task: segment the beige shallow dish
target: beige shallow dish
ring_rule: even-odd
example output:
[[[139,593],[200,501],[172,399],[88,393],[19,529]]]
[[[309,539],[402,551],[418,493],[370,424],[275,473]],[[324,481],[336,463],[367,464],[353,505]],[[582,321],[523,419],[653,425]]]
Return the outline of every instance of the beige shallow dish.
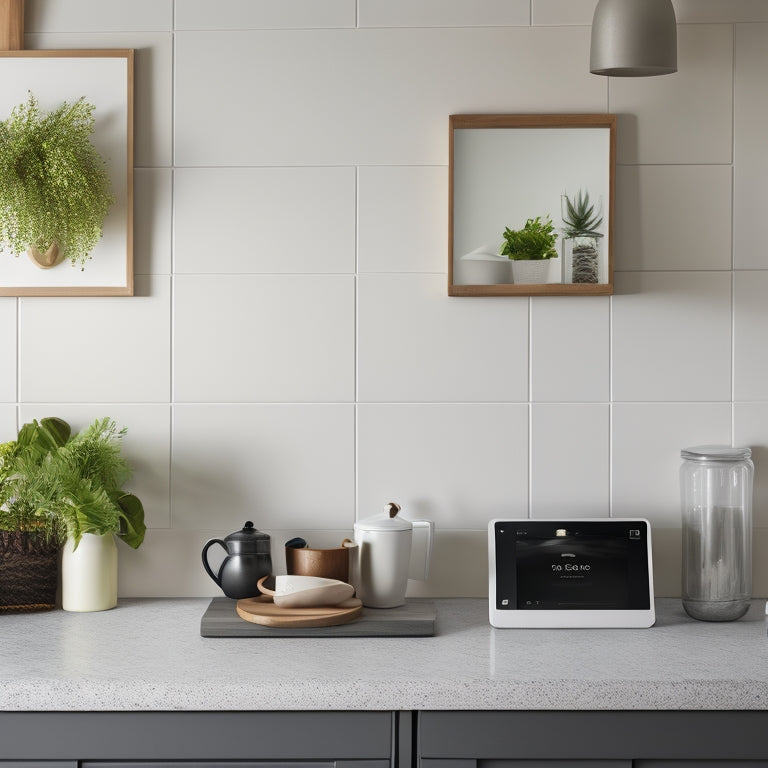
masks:
[[[362,612],[362,602],[357,598],[351,598],[336,606],[330,607],[325,606],[302,608],[282,608],[274,604],[269,596],[263,596],[238,600],[236,607],[237,614],[246,621],[264,626],[293,628],[304,627],[308,628],[340,625],[350,622],[359,617]]]
[[[257,583],[258,588],[263,594],[271,597],[275,605],[282,608],[302,608],[335,606],[353,597],[354,589],[350,584],[337,580],[319,577],[295,575],[280,575],[275,577],[275,591],[269,590],[263,585],[267,577],[261,578]]]

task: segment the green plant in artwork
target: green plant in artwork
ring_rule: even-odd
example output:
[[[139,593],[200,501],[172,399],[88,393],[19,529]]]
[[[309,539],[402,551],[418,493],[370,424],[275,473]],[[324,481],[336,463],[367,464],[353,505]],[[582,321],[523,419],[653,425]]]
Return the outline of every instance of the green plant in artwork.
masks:
[[[500,250],[500,255],[505,256],[512,260],[540,260],[554,258],[558,255],[555,247],[555,243],[558,236],[554,231],[554,226],[548,216],[545,222],[539,216],[534,219],[528,218],[522,229],[518,230],[512,230],[506,227],[503,235],[504,241]]]
[[[90,140],[94,127],[94,106],[82,98],[73,103],[64,102],[53,111],[43,114],[34,95],[30,93],[27,101],[14,107],[9,117],[0,123],[0,242],[17,255],[27,251],[35,262],[43,268],[53,267],[66,258],[75,266],[83,267],[103,233],[103,222],[115,200],[105,162]]]

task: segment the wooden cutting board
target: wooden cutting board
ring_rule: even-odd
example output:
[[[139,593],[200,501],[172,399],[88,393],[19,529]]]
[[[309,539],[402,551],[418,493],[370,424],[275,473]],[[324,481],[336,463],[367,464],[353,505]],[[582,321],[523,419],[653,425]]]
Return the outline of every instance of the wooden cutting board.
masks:
[[[279,607],[272,602],[272,598],[269,595],[238,600],[236,607],[237,613],[243,620],[267,626],[284,628],[333,626],[353,621],[362,613],[362,602],[357,598],[351,598],[334,607],[290,608]]]

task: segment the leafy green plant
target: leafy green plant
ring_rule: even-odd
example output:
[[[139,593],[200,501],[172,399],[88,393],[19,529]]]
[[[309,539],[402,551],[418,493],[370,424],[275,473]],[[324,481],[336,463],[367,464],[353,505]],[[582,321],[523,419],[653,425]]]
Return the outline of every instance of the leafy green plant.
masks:
[[[65,257],[82,268],[102,234],[103,222],[114,200],[105,162],[89,139],[94,127],[94,106],[82,98],[73,103],[65,102],[54,111],[43,115],[34,96],[30,93],[27,102],[16,106],[7,120],[0,122],[0,241],[18,255],[31,248],[42,254],[54,247],[60,253],[59,260]],[[55,266],[52,256],[48,261],[40,261],[41,266]]]
[[[603,220],[602,216],[594,211],[594,205],[590,204],[589,193],[580,189],[573,201],[566,195],[562,195],[565,205],[563,216],[564,231],[567,238],[584,237],[602,237],[603,234],[597,231]]]
[[[49,418],[25,424],[20,431],[17,440],[0,446],[0,528],[10,530],[43,529],[61,542],[71,536],[76,547],[85,533],[100,535],[114,533],[135,549],[141,544],[145,534],[144,511],[140,499],[122,488],[131,475],[127,462],[121,454],[120,443],[127,430],[118,430],[114,421],[107,418],[97,420],[73,437],[68,424],[61,419]]]
[[[512,260],[537,260],[548,259],[557,257],[555,243],[558,235],[554,233],[554,226],[548,216],[544,223],[539,216],[534,219],[528,218],[522,230],[512,230],[506,227],[503,236],[505,241],[500,250],[500,255],[505,256]]]

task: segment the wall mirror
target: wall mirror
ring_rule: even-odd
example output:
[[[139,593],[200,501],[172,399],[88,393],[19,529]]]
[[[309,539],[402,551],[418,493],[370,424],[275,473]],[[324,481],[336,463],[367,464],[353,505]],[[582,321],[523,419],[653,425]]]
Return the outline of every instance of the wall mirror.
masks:
[[[613,293],[613,244],[615,148],[615,115],[606,114],[501,115],[451,115],[449,122],[449,239],[448,294],[454,296],[559,295],[607,295]]]

